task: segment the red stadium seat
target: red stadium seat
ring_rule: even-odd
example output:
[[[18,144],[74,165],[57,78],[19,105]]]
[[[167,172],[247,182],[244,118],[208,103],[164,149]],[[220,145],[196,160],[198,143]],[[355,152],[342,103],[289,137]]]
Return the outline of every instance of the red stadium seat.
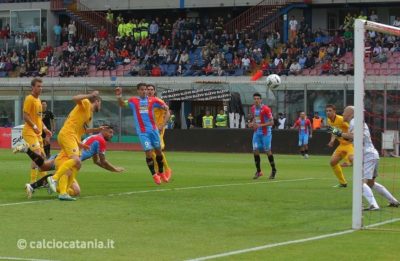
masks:
[[[100,70],[96,72],[96,77],[103,77],[103,72],[104,71]]]
[[[87,76],[92,77],[96,77],[96,71],[89,71],[89,75]]]
[[[365,68],[368,69],[372,69],[373,67],[373,65],[372,64],[368,62],[368,63],[365,64]]]
[[[110,72],[110,76],[117,76],[117,71],[115,70],[113,70]]]
[[[124,75],[124,71],[122,70],[117,69],[116,72],[116,76],[123,76]]]
[[[110,71],[109,70],[105,70],[103,74],[103,77],[110,77]]]
[[[373,65],[373,69],[380,69],[381,68],[381,64],[379,63],[374,63]]]

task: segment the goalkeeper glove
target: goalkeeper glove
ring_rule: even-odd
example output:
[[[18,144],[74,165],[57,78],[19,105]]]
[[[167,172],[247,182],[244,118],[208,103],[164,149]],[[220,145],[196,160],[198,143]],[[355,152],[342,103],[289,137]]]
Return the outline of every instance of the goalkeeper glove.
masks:
[[[335,127],[329,126],[328,127],[328,133],[330,133],[338,137],[342,137],[342,131],[339,129]]]

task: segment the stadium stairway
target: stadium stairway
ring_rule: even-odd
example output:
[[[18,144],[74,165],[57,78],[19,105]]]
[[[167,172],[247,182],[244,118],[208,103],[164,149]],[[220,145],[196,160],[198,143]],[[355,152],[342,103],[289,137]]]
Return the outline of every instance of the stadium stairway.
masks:
[[[225,29],[229,33],[233,33],[237,30],[244,33],[249,33],[254,30],[255,31],[264,31],[266,30],[271,31],[280,30],[280,21],[279,17],[288,12],[294,8],[303,8],[307,6],[306,1],[302,0],[264,0],[256,5],[250,8],[238,16],[231,20],[225,24]]]
[[[51,0],[51,10],[55,12],[64,14],[68,16],[71,20],[75,21],[76,25],[79,35],[83,35],[85,39],[91,37],[99,31],[102,25],[107,30],[110,35],[116,35],[117,31],[117,26],[106,19],[104,13],[95,11],[91,9],[83,4],[78,0],[74,0],[67,4],[66,1],[60,0]]]

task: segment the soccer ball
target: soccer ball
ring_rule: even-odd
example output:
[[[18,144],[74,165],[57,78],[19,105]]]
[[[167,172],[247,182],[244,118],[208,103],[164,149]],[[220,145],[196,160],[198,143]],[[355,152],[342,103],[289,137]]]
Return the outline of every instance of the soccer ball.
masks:
[[[281,79],[279,75],[275,74],[273,74],[269,75],[266,79],[266,84],[268,88],[272,89],[276,89],[281,83]]]

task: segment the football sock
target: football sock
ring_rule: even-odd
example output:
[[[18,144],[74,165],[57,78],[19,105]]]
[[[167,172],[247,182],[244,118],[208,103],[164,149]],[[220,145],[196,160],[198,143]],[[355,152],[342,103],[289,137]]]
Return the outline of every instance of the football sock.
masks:
[[[30,183],[32,183],[36,182],[37,178],[37,168],[33,168],[35,169],[31,169],[30,172]]]
[[[156,173],[154,167],[154,160],[151,158],[146,158],[146,162],[151,173],[151,175],[154,175]]]
[[[29,185],[34,189],[36,189],[43,186],[46,182],[47,178],[50,176],[52,176],[52,174],[48,174],[50,175],[47,175],[43,177],[37,181]]]
[[[74,196],[75,194],[74,190],[72,188],[72,184],[74,183],[76,176],[78,172],[78,169],[75,167],[73,167],[72,170],[72,172],[70,176],[68,176],[68,180],[67,187],[68,194],[71,196]],[[73,192],[72,194],[69,194],[71,192],[70,190],[74,191]]]
[[[273,171],[277,171],[276,170],[274,159],[274,156],[272,155],[268,155],[268,159],[270,163],[271,167]]]
[[[73,171],[72,170],[72,169],[75,165],[75,161],[74,159],[70,159],[66,161],[65,161],[58,169],[53,177],[53,180],[58,181],[61,177],[62,176],[69,170]]]
[[[163,173],[164,171],[163,166],[164,168],[163,163],[163,155],[161,154],[162,155],[157,155],[156,158],[156,160],[158,167],[159,170],[158,171],[159,173]]]
[[[156,173],[158,173],[159,172],[158,165],[156,161],[156,155],[154,151],[152,153],[152,159],[154,163],[154,168]]]
[[[31,158],[33,162],[35,162],[36,165],[40,167],[43,165],[44,161],[43,157],[40,155],[39,155],[28,148],[26,154]]]
[[[338,180],[339,180],[340,184],[347,184],[347,182],[343,174],[342,168],[341,168],[340,164],[336,164],[335,166],[332,166],[332,168],[334,172],[334,173]]]
[[[370,187],[365,183],[363,183],[363,190],[362,188],[364,198],[368,201],[370,207],[372,204],[375,208],[376,207],[380,208],[379,207],[376,201],[372,191]]]
[[[47,145],[46,146],[45,144],[44,149],[46,156],[47,159],[50,158],[50,144]]]
[[[171,168],[169,166],[166,158],[164,152],[162,152],[163,160],[163,165],[165,170],[169,170]]]
[[[60,194],[65,194],[67,193],[68,185],[68,179],[69,179],[68,175],[64,175],[59,179],[58,183],[59,191]]]
[[[308,154],[308,149],[307,149],[303,152],[306,154]]]
[[[372,188],[373,189],[378,192],[378,193],[384,197],[391,203],[396,203],[398,202],[396,198],[382,185],[376,182]]]
[[[260,160],[260,155],[254,155],[255,164],[256,166],[257,172],[261,172],[260,164],[261,158]]]
[[[303,157],[305,154],[303,150],[300,151],[300,152]]]

